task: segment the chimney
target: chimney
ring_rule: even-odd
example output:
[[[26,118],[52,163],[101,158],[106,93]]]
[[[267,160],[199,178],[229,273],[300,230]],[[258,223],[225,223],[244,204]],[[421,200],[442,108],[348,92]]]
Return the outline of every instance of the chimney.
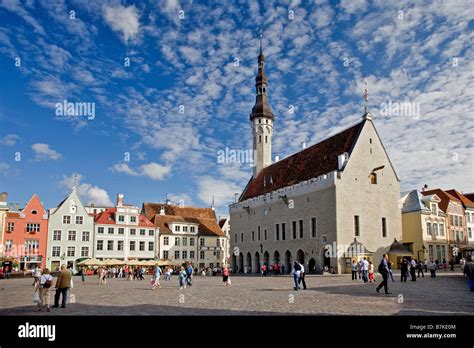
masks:
[[[280,159],[278,155],[276,155],[275,158],[275,163],[279,161]]]
[[[117,206],[122,206],[123,204],[123,199],[124,195],[120,193],[118,194],[117,195]]]
[[[163,206],[162,206],[160,210],[160,215],[165,215],[165,210]]]
[[[0,202],[5,202],[5,203],[7,202],[8,194],[7,192],[2,192],[0,195]]]
[[[302,142],[301,145],[302,143],[302,149],[305,149],[306,147],[306,142]]]
[[[16,203],[15,206],[15,211],[19,211],[20,210],[20,206],[19,203]]]
[[[168,198],[166,198],[166,205],[170,205],[171,204],[171,200]]]
[[[9,208],[10,211],[13,211],[14,207],[14,204],[12,203],[10,203]]]
[[[424,192],[428,190],[428,186],[429,185],[425,184],[422,189],[422,192]]]

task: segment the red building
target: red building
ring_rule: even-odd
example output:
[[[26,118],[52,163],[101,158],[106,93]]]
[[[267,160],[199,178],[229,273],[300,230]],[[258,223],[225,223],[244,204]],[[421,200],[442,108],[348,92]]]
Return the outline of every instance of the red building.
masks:
[[[10,211],[6,213],[4,228],[4,259],[13,259],[13,263],[21,270],[26,269],[33,269],[38,265],[45,266],[44,261],[46,257],[48,229],[48,216],[40,200],[39,196],[35,193],[31,198],[24,208],[18,211]]]

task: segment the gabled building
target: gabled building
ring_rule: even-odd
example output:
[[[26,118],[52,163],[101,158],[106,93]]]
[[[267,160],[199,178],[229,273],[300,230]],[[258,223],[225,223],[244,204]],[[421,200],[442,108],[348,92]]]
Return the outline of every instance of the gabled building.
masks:
[[[439,206],[441,200],[436,194],[424,195],[419,190],[412,190],[401,195],[402,213],[402,225],[403,241],[406,243],[413,243],[413,257],[422,261],[438,260],[440,263],[444,260],[449,260],[448,238],[446,231],[446,215]]]
[[[9,258],[13,259],[13,264],[17,263],[20,270],[27,269],[32,269],[39,265],[44,267],[47,253],[48,225],[48,216],[38,195],[35,193],[28,202],[23,209],[14,211],[11,210],[7,212],[5,217],[4,234],[4,258]]]
[[[438,189],[426,190],[422,191],[423,196],[429,196],[435,194],[440,198],[439,206],[447,215],[447,230],[449,253],[449,261],[452,257],[457,264],[462,256],[461,249],[467,247],[468,244],[466,232],[466,228],[464,208],[461,200],[449,193],[439,188]]]
[[[224,218],[220,218],[219,221],[219,226],[225,234],[226,238],[224,241],[224,260],[225,258],[227,264],[230,264],[230,257],[231,253],[230,246],[230,219],[231,218],[228,217]]]
[[[253,149],[255,154],[254,172],[237,202],[230,205],[231,235],[231,249],[238,248],[238,255],[232,255],[234,269],[257,273],[262,265],[280,264],[290,273],[294,261],[299,260],[311,272],[326,268],[340,274],[348,270],[353,257],[344,253],[356,239],[363,249],[374,253],[368,257],[378,262],[384,253],[388,251],[394,239],[401,240],[401,215],[398,203],[400,196],[400,182],[372,120],[372,116],[367,110],[359,122],[318,143],[281,160],[272,163],[272,138],[278,135],[273,128],[275,118],[268,100],[268,84],[264,69],[265,58],[261,47],[258,59],[258,73],[256,79],[256,100],[250,116]]]
[[[123,194],[118,194],[116,206],[112,208],[108,208],[95,215],[94,223],[95,244],[94,257],[102,260],[109,259],[115,259],[126,260],[130,259],[147,260],[155,259],[158,254],[158,247],[157,242],[159,230],[147,217],[140,213],[140,208],[135,206],[123,203]]]
[[[445,191],[458,199],[462,202],[465,214],[466,231],[467,237],[467,244],[472,247],[474,246],[474,202],[469,198],[465,195],[453,189]]]
[[[47,259],[46,266],[52,270],[56,270],[63,264],[69,266],[73,269],[77,269],[77,263],[84,259],[93,257],[94,235],[94,219],[93,215],[88,213],[83,205],[75,187],[73,187],[70,193],[59,203],[57,207],[49,210],[48,245]]]
[[[226,236],[218,224],[215,213],[214,208],[199,208],[173,205],[168,203],[144,203],[142,207],[142,211],[160,230],[159,242],[160,246],[160,253],[159,258],[162,260],[170,260],[173,264],[177,265],[188,262],[192,262],[196,266],[200,268],[208,267],[212,268],[222,266],[226,263],[225,255]]]

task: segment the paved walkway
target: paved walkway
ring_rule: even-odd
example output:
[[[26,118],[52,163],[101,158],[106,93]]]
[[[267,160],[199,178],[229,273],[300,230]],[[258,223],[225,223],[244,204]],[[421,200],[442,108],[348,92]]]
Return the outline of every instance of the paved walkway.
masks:
[[[161,281],[163,288],[152,291],[150,285],[150,276],[144,281],[128,281],[121,279],[109,279],[106,285],[98,285],[96,276],[88,276],[85,283],[81,282],[80,277],[74,277],[74,288],[71,293],[70,302],[66,309],[54,309],[50,312],[36,312],[36,308],[32,301],[33,290],[31,279],[20,279],[0,280],[0,315],[196,315],[279,315],[283,314],[314,315],[474,315],[474,293],[469,291],[464,277],[458,271],[455,274],[441,271],[437,279],[421,278],[414,282],[399,283],[397,276],[395,283],[390,282],[391,295],[377,294],[375,290],[375,284],[364,284],[360,281],[351,281],[350,275],[318,276],[307,276],[308,291],[292,291],[293,282],[289,276],[269,277],[232,277],[232,286],[224,287],[220,277],[195,278],[194,285],[180,291],[177,285],[178,281],[175,275],[169,283]]]

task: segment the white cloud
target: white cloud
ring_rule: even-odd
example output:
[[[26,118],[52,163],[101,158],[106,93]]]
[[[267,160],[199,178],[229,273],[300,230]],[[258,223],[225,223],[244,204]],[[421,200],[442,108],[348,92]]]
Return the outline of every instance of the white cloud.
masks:
[[[118,5],[105,5],[103,9],[103,14],[106,21],[113,31],[121,32],[123,41],[127,42],[138,34],[140,25],[139,18],[140,16],[137,9],[134,5],[126,7],[122,5],[116,4]]]
[[[8,134],[2,139],[1,139],[0,143],[6,146],[14,146],[20,139],[20,137],[18,135],[14,134]]]
[[[71,190],[74,185],[75,181],[77,181],[76,184],[77,191],[83,203],[88,205],[92,203],[98,206],[108,206],[110,207],[114,205],[111,200],[106,190],[88,183],[80,183],[83,178],[81,174],[76,174],[76,179],[74,173],[70,176],[63,176],[63,178],[59,183],[61,187]]]
[[[144,176],[149,178],[153,180],[163,180],[169,174],[171,170],[171,166],[164,166],[154,162],[151,162],[146,164],[141,165],[138,170],[133,169],[126,163],[119,163],[114,165],[112,171],[129,175],[134,176]]]
[[[62,156],[61,154],[54,150],[50,148],[49,144],[40,143],[36,143],[31,146],[31,147],[35,154],[35,159],[38,160],[59,160]]]
[[[152,163],[145,164],[141,166],[142,171],[144,176],[146,176],[154,180],[163,180],[169,173],[171,169],[171,168],[167,166],[163,166],[157,163],[151,162]]]

